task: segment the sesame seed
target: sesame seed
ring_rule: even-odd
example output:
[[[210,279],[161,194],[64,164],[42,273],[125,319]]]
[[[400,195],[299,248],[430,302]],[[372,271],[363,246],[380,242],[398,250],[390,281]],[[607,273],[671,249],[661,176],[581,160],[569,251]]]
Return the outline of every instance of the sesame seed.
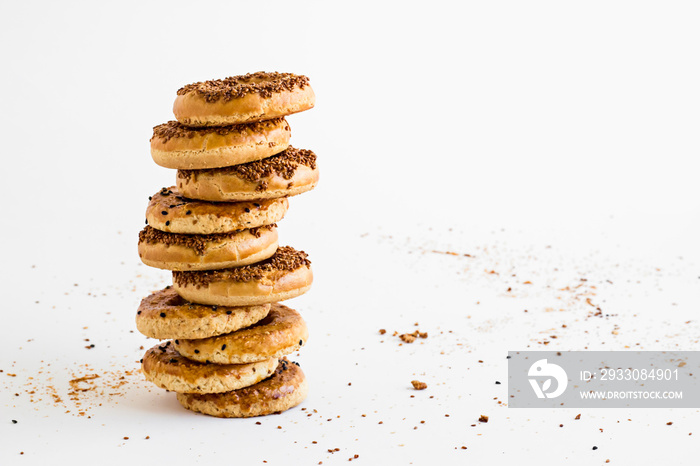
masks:
[[[164,210],[164,211],[161,212],[162,215],[167,215],[168,213],[168,212]]]
[[[200,351],[197,349],[195,349],[194,352],[196,354],[198,354]]]
[[[227,345],[225,344],[223,344],[221,348],[222,351],[226,349]]]

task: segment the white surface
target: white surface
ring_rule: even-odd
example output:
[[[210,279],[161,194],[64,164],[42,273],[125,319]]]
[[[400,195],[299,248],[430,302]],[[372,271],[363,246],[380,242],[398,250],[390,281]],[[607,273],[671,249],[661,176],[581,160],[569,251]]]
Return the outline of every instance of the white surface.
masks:
[[[41,464],[58,459],[83,464],[120,464],[125,461],[182,463],[220,461],[244,464],[344,464],[356,453],[363,464],[605,464],[695,464],[700,450],[699,410],[508,410],[505,382],[507,350],[535,348],[553,333],[547,349],[698,349],[700,185],[697,181],[700,92],[698,5],[692,2],[487,2],[410,4],[258,2],[71,4],[3,2],[0,6],[0,83],[4,90],[0,126],[3,143],[2,290],[3,334],[0,351],[0,464]],[[314,110],[290,117],[294,145],[318,152],[323,179],[317,190],[294,199],[280,230],[282,242],[309,251],[317,279],[311,292],[290,302],[307,320],[312,337],[298,358],[311,382],[312,393],[302,406],[281,415],[250,420],[219,420],[183,411],[171,395],[149,385],[136,373],[122,387],[82,393],[83,417],[68,396],[70,378],[91,373],[102,374],[97,387],[107,387],[153,343],[135,332],[134,313],[141,298],[168,283],[168,273],[140,265],[135,245],[148,195],[173,182],[174,172],[155,166],[147,151],[152,126],[170,119],[175,91],[184,83],[258,70],[292,71],[310,76],[319,102]],[[412,332],[416,321],[430,337],[402,347],[392,331]],[[610,317],[591,317],[587,297]],[[410,389],[413,378],[429,383],[425,392]],[[47,386],[54,387],[64,403],[52,402]],[[440,254],[433,250],[472,254],[472,258]],[[490,416],[487,425],[476,422],[481,413]]]

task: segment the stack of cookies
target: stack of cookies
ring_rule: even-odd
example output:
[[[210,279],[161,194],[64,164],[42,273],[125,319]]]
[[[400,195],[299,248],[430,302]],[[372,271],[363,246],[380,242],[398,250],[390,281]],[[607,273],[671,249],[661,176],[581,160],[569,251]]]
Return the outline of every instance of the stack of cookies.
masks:
[[[286,73],[256,73],[187,85],[178,91],[173,110],[177,120],[155,127],[151,145],[152,159],[161,166],[178,170],[176,186],[162,189],[150,198],[146,214],[146,227],[139,233],[139,254],[145,265],[173,271],[173,284],[143,299],[135,317],[139,331],[149,337],[169,340],[146,351],[141,367],[147,379],[164,389],[176,392],[178,401],[188,409],[220,417],[250,417],[280,412],[299,404],[307,395],[308,385],[299,365],[284,358],[304,345],[308,337],[307,327],[298,312],[278,302],[298,296],[309,290],[313,279],[307,255],[288,246],[279,246],[276,225],[288,210],[288,197],[313,189],[318,181],[315,153],[289,146],[290,128],[284,116],[312,108],[316,99],[307,77]]]

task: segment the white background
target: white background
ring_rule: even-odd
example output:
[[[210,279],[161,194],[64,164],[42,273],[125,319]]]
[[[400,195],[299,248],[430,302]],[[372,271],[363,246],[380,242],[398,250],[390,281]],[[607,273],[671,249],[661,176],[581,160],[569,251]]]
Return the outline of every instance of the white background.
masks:
[[[698,129],[700,122],[700,9],[696,2],[354,2],[343,5],[333,2],[0,2],[0,133],[2,137],[2,333],[0,353],[0,464],[40,464],[59,459],[81,464],[232,462],[243,464],[344,464],[356,453],[363,464],[606,464],[696,464],[700,448],[699,410],[584,410],[531,410],[507,409],[506,358],[508,349],[698,349],[700,199]],[[140,299],[169,282],[169,273],[140,265],[135,246],[149,195],[174,182],[174,172],[154,165],[148,152],[152,126],[170,120],[175,91],[184,84],[261,70],[293,72],[309,76],[317,96],[316,109],[289,118],[293,145],[317,152],[323,179],[317,190],[294,199],[280,228],[281,242],[309,252],[317,279],[311,293],[291,301],[310,325],[311,340],[298,357],[313,387],[305,404],[279,416],[248,420],[219,420],[180,409],[172,394],[152,388],[136,373],[114,395],[103,387],[80,395],[90,417],[80,416],[68,396],[70,378],[91,373],[104,374],[96,383],[137,367],[141,347],[156,344],[135,332],[134,315]],[[418,329],[429,332],[429,338],[403,347],[392,333]],[[429,383],[426,391],[411,390],[414,378]],[[45,387],[55,387],[63,402],[52,402]],[[432,253],[451,250],[471,257]],[[604,316],[589,316],[596,305]]]

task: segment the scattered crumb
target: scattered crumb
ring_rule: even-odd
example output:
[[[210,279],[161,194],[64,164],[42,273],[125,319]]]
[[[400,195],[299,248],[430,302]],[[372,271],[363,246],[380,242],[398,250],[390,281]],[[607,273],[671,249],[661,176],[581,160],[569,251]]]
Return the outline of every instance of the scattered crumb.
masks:
[[[398,335],[398,336],[403,342],[408,343],[412,343],[418,338],[426,339],[428,336],[427,332],[421,332],[417,330],[411,333],[406,333]]]
[[[424,382],[423,382],[416,380],[412,380],[411,383],[414,389],[417,390],[423,390],[427,388],[427,384]]]

